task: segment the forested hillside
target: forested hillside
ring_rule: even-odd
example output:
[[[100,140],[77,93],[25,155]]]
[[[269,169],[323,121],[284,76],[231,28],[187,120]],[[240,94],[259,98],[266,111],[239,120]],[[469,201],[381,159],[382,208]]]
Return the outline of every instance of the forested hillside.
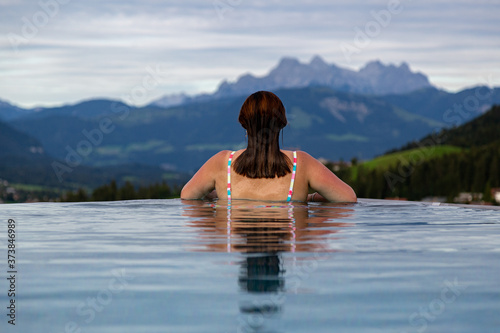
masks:
[[[461,192],[471,192],[483,194],[483,201],[492,202],[491,189],[500,187],[500,106],[495,106],[481,116],[461,126],[427,136],[421,140],[411,143],[400,149],[366,162],[354,165],[341,167],[337,174],[347,182],[352,185],[359,197],[378,198],[402,197],[411,200],[420,200],[426,197],[435,196],[445,197],[447,201],[452,201]]]

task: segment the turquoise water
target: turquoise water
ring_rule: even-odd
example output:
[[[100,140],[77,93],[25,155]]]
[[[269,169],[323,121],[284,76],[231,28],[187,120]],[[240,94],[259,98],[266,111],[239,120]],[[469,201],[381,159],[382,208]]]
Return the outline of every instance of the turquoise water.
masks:
[[[230,208],[223,204],[175,199],[100,203],[52,203],[0,205],[0,259],[0,319],[1,332],[329,332],[482,332],[500,332],[500,211],[481,209],[362,199],[358,204],[275,204],[247,201],[234,201]],[[16,326],[8,325],[9,285],[7,270],[7,222],[11,218],[16,223]]]

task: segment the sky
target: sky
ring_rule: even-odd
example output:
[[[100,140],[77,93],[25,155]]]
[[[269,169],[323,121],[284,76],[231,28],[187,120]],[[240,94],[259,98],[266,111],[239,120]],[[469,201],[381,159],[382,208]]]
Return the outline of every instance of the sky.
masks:
[[[396,65],[407,62],[412,70],[426,74],[433,85],[452,92],[476,85],[500,86],[500,0],[457,0],[453,1],[431,0],[375,0],[371,1],[349,0],[289,0],[285,1],[267,0],[173,0],[169,1],[153,0],[0,0],[0,99],[22,107],[51,106],[74,103],[93,98],[119,99],[134,105],[144,105],[166,94],[184,93],[193,94],[214,92],[223,80],[233,81],[247,72],[261,77],[276,66],[282,57],[293,57],[308,63],[314,55],[319,55],[328,63],[355,70],[374,60]]]

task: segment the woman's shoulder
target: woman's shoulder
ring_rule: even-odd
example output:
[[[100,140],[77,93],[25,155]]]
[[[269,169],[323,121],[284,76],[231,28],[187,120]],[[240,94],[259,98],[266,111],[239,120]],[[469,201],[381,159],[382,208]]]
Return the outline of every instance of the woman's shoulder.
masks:
[[[215,154],[209,159],[213,161],[218,161],[226,159],[228,159],[232,151],[230,150],[222,150]]]
[[[235,155],[237,155],[243,150],[222,150],[212,156],[209,160],[209,161],[218,163],[225,160],[226,164],[232,152],[235,152]]]
[[[297,150],[281,150],[286,154],[292,155],[294,151],[295,152],[297,153],[297,157],[298,161],[302,160],[303,162],[307,162],[311,160],[317,160],[305,151]]]
[[[314,174],[323,168],[324,168],[324,165],[319,160],[312,156],[308,153],[304,151],[297,151],[297,164],[298,164],[304,172],[305,169],[308,174]]]

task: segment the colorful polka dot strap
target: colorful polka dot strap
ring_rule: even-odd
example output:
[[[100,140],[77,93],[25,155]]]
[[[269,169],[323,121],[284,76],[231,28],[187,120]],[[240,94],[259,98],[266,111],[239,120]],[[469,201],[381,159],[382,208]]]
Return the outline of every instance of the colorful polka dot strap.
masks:
[[[297,152],[295,151],[293,151],[293,165],[292,176],[289,190],[287,200],[287,202],[290,202],[292,197],[293,192],[293,188],[295,179],[297,162]]]
[[[227,186],[228,200],[231,200],[231,167],[232,159],[235,153],[235,151],[232,151],[229,157],[228,164],[228,169],[227,182]]]

